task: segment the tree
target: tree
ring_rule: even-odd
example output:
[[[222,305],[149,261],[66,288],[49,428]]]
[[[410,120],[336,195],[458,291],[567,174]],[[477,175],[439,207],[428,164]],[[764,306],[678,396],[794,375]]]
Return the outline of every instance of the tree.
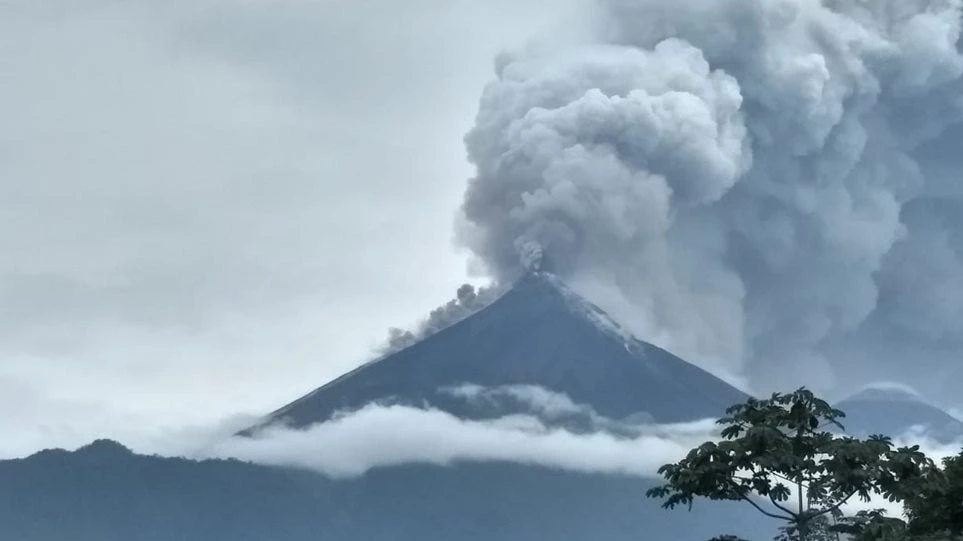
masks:
[[[887,517],[882,509],[870,511],[861,511],[850,517],[843,518],[840,524],[835,527],[836,532],[847,534],[852,541],[909,541],[906,523],[898,518]]]
[[[926,480],[918,490],[908,496],[905,501],[905,510],[909,519],[907,531],[913,535],[942,535],[957,538],[963,536],[963,451],[959,455],[947,458],[942,461],[942,468],[933,470],[928,473]]]
[[[897,518],[887,517],[880,510],[859,512],[854,516],[845,518],[835,530],[851,536],[852,541],[946,541],[963,539],[963,453],[957,456],[944,459],[942,469],[933,468],[927,472],[922,483],[917,484],[916,491],[906,496],[904,507],[908,522]]]
[[[830,428],[844,429],[839,420],[846,415],[802,388],[789,394],[774,394],[764,401],[750,398],[747,402],[730,407],[718,422],[723,426],[720,442],[707,442],[694,449],[679,463],[663,465],[659,470],[666,484],[649,490],[646,495],[665,499],[663,507],[671,509],[679,505],[691,506],[695,498],[744,501],[766,516],[786,522],[783,528],[785,538],[812,541],[817,525],[841,518],[840,508],[855,496],[867,502],[873,494],[880,494],[892,501],[901,501],[914,492],[933,464],[916,446],[895,449],[890,439],[880,435],[861,439],[833,433]]]

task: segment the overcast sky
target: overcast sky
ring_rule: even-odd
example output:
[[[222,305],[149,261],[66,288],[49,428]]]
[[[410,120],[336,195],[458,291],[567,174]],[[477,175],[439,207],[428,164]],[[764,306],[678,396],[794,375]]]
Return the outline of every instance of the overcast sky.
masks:
[[[803,383],[838,396],[876,378],[909,383],[946,408],[963,408],[956,387],[963,336],[963,197],[959,182],[963,73],[959,4],[922,1],[904,9],[866,10],[864,2],[643,0],[0,0],[0,431],[0,456],[17,456],[48,446],[72,447],[102,436],[132,443],[155,441],[274,409],[376,355],[390,327],[411,328],[465,282],[516,276],[528,254],[545,252],[566,277],[638,334],[757,391]]]
[[[438,1],[192,0],[188,1],[0,0],[0,254],[0,401],[7,456],[50,445],[75,445],[98,435],[124,435],[205,424],[239,412],[258,413],[272,409],[371,357],[391,326],[409,326],[450,296],[468,277],[465,256],[454,247],[452,225],[469,171],[462,140],[472,123],[481,89],[491,77],[497,52],[519,46],[572,16],[559,3],[535,0]],[[549,2],[557,21],[538,16]]]

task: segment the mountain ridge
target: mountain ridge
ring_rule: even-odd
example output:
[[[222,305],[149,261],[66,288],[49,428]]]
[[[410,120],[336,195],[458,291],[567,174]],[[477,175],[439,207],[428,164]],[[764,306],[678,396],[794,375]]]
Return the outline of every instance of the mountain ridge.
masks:
[[[360,478],[336,480],[308,471],[262,466],[231,459],[195,460],[138,455],[113,442],[102,440],[73,451],[49,450],[24,459],[0,460],[0,538],[21,541],[298,541],[451,541],[526,541],[651,540],[706,539],[721,529],[753,538],[772,537],[768,525],[747,507],[725,503],[697,506],[694,513],[664,511],[656,501],[644,498],[645,483],[639,479],[612,475],[574,473],[534,466],[503,463],[466,463],[450,466],[403,465],[372,470]]]

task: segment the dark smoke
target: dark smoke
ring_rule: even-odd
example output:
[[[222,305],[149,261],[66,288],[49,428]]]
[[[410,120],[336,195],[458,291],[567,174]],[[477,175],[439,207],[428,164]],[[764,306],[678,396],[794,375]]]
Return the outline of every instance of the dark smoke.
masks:
[[[553,270],[611,311],[644,338],[656,340],[688,358],[722,372],[745,375],[756,390],[803,383],[827,390],[879,378],[904,380],[936,393],[945,378],[928,378],[937,368],[944,373],[963,340],[963,240],[958,123],[963,119],[963,57],[960,53],[961,0],[602,0],[603,24],[595,44],[564,49],[537,48],[499,57],[495,80],[484,90],[475,126],[465,139],[476,173],[466,192],[457,234],[498,281],[508,281],[526,268],[550,258]],[[908,370],[906,352],[917,354]]]

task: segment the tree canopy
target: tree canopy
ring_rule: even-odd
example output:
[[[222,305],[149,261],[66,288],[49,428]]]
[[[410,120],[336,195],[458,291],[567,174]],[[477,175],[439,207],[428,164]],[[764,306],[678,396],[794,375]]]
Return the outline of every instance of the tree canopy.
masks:
[[[890,438],[878,434],[864,439],[839,434],[844,429],[840,421],[846,415],[804,388],[791,393],[771,395],[767,400],[752,399],[729,408],[721,420],[721,441],[702,444],[677,463],[664,465],[659,471],[665,483],[646,492],[649,497],[664,498],[663,507],[691,506],[696,498],[743,501],[765,515],[783,521],[783,538],[813,541],[830,530],[827,525],[842,518],[841,507],[855,497],[867,502],[876,494],[890,501],[903,501],[925,492],[922,488],[932,481],[933,464],[917,446],[896,448]]]
[[[907,529],[911,535],[923,535],[944,534],[957,537],[963,537],[963,452],[957,455],[943,460],[942,468],[931,471],[926,480],[919,490],[909,495],[905,501],[905,508],[909,521]]]

